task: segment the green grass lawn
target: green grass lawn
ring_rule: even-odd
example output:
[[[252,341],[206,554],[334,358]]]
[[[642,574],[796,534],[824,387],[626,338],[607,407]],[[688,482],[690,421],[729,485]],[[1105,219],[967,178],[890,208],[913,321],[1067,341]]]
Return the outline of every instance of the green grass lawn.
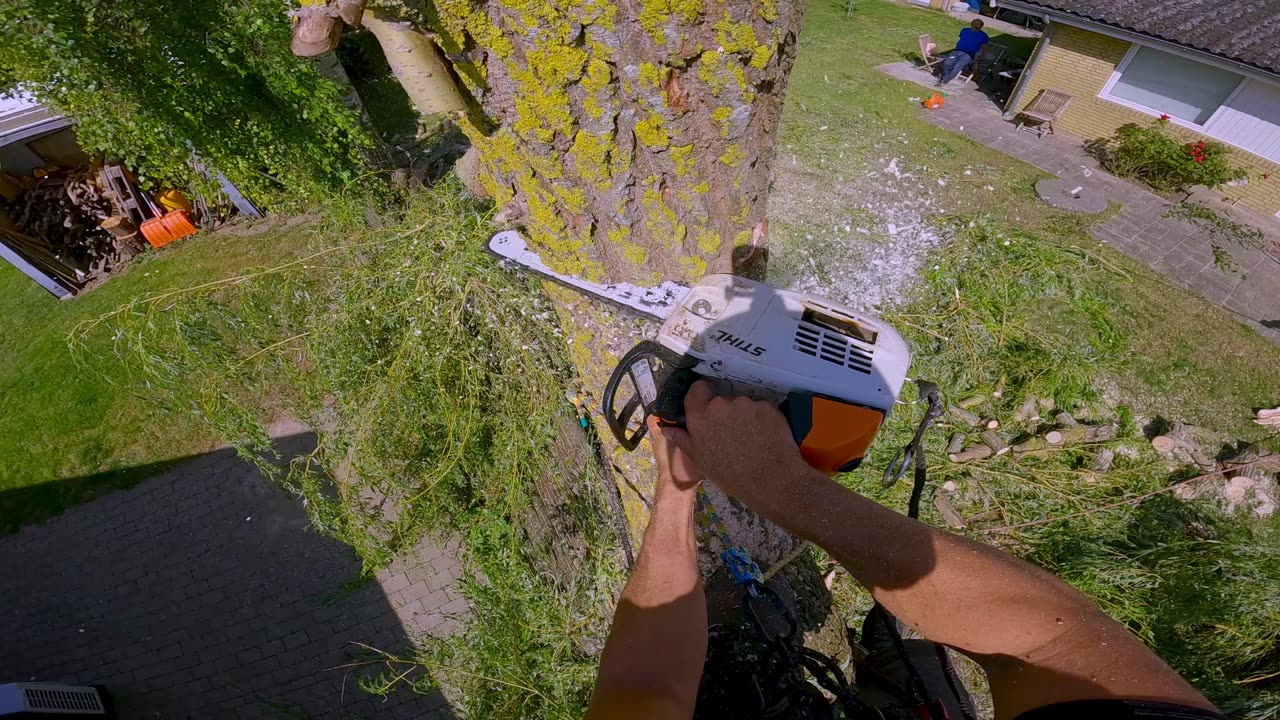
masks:
[[[197,284],[293,256],[297,234],[293,229],[279,229],[255,235],[205,233],[139,259],[105,284],[72,300],[58,301],[7,263],[0,263],[0,477],[0,530],[11,530],[24,523],[49,517],[102,491],[141,480],[168,461],[210,449],[216,442],[199,419],[149,404],[129,377],[120,377],[110,338],[97,338],[77,360],[69,350],[67,336],[78,323],[95,318],[142,294]]]
[[[903,304],[885,313],[913,348],[912,375],[937,381],[951,400],[981,399],[980,414],[1006,419],[1001,432],[1014,441],[1022,432],[1007,422],[1026,395],[1046,398],[1092,422],[1116,422],[1122,430],[1112,471],[1090,473],[1100,448],[1082,447],[1040,459],[1001,457],[964,465],[948,463],[942,449],[950,432],[965,429],[945,417],[927,449],[934,488],[947,480],[956,488],[950,503],[970,522],[964,533],[1009,549],[1067,579],[1139,635],[1214,700],[1239,717],[1275,718],[1280,700],[1275,688],[1250,680],[1280,671],[1274,651],[1280,619],[1271,589],[1280,581],[1272,560],[1280,549],[1280,513],[1261,521],[1247,512],[1228,514],[1212,503],[1184,503],[1164,494],[1142,504],[1008,532],[995,527],[1089,511],[1196,474],[1193,467],[1172,467],[1152,452],[1138,421],[1164,419],[1197,425],[1219,434],[1224,444],[1276,440],[1251,421],[1253,409],[1280,403],[1280,350],[1226,312],[1088,236],[1089,225],[1101,218],[1060,214],[1037,200],[1032,186],[1044,173],[1007,155],[927,123],[916,99],[929,93],[923,86],[890,78],[875,67],[914,55],[917,35],[928,32],[944,46],[964,24],[934,11],[876,0],[861,0],[850,16],[830,2],[810,4],[788,89],[770,209],[773,279],[785,283],[809,274],[839,287],[842,273],[861,269],[840,255],[897,240],[876,228],[875,214],[906,190],[934,201],[916,214],[944,238],[921,264]],[[829,630],[810,641],[839,655],[844,645],[842,626],[858,622],[870,598],[843,574],[836,579]],[[896,412],[863,468],[882,468],[911,431],[919,412]],[[893,507],[905,506],[908,482],[884,492],[877,473],[863,470],[844,476],[849,485]],[[884,178],[890,159],[924,185]],[[1031,42],[993,34],[993,40],[1029,53]],[[837,237],[843,223],[873,228],[868,234]],[[924,519],[945,527],[943,516],[926,504]]]
[[[788,94],[779,141],[779,174],[785,176],[788,161],[802,166],[791,174],[811,178],[817,186],[804,190],[822,197],[808,216],[797,222],[778,222],[774,235],[784,277],[788,255],[811,256],[820,264],[829,247],[816,247],[838,218],[866,214],[863,208],[827,191],[832,174],[851,181],[891,157],[929,183],[944,177],[949,184],[934,193],[947,211],[933,217],[979,219],[1009,231],[1028,231],[1064,245],[1087,248],[1124,272],[1122,276],[1093,263],[1087,277],[1097,283],[1107,305],[1102,309],[1123,347],[1114,363],[1089,367],[1089,372],[1102,373],[1137,413],[1173,418],[1254,439],[1266,434],[1249,421],[1254,408],[1279,402],[1274,378],[1280,377],[1280,350],[1211,304],[1170,284],[1162,276],[1094,242],[1086,232],[1094,218],[1063,215],[1036,199],[1032,185],[1044,172],[981,144],[927,124],[915,98],[927,94],[925,87],[891,78],[875,69],[879,65],[913,57],[918,34],[929,33],[944,46],[965,24],[935,11],[877,0],[862,0],[849,18],[837,5],[823,1],[810,5]],[[1045,304],[1006,308],[1014,317],[1042,314],[1035,320],[1049,327],[1062,318],[1061,305],[1048,295]],[[1028,56],[1035,41],[991,31],[993,42],[1009,46],[1014,55]]]

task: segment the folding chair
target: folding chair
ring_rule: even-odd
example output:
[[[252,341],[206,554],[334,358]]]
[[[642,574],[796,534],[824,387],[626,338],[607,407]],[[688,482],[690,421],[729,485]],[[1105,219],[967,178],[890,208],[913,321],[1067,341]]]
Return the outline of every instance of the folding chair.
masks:
[[[932,42],[930,34],[923,34],[918,37],[919,51],[923,62],[921,68],[932,73],[935,67],[939,66],[944,58],[935,53],[937,46]]]
[[[1041,138],[1046,134],[1046,127],[1049,134],[1054,134],[1054,121],[1060,117],[1070,103],[1072,96],[1062,91],[1045,88],[1025,108],[1019,111],[1015,119],[1017,123],[1015,131],[1021,130],[1025,127],[1034,132]]]
[[[985,76],[1003,57],[1006,51],[1005,47],[991,43],[987,43],[981,47],[977,55],[970,63],[957,77],[963,84],[976,77],[979,83]]]

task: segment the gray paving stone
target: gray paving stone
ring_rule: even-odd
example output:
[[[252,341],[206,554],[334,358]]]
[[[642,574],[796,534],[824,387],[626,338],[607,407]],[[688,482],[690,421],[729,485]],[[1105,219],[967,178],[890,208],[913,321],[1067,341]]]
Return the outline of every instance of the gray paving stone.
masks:
[[[354,593],[343,588],[362,567],[351,548],[311,531],[304,510],[227,449],[192,459],[134,488],[106,495],[39,526],[0,539],[0,575],[7,583],[0,597],[0,613],[11,632],[0,660],[0,682],[30,678],[79,684],[102,683],[115,695],[121,719],[280,717],[288,710],[305,711],[311,718],[383,718],[395,707],[406,717],[455,717],[442,695],[421,696],[402,689],[386,704],[357,689],[354,674],[341,668],[361,651],[353,642],[406,650],[418,635],[444,635],[458,625],[434,610],[453,601],[443,592],[460,573],[455,566],[459,544],[424,541],[399,561],[402,571]],[[388,586],[403,602],[404,623],[388,601]],[[286,442],[293,451],[306,449],[305,438]],[[467,611],[461,599],[450,610]]]

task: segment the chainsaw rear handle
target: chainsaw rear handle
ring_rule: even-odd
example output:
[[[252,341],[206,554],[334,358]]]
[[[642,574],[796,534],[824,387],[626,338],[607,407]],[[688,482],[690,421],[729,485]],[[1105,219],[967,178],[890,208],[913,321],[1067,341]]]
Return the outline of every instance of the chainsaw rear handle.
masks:
[[[605,389],[602,411],[613,436],[625,450],[634,450],[647,432],[646,418],[654,414],[663,425],[685,428],[684,400],[689,388],[702,376],[693,371],[698,359],[673,352],[658,343],[645,340],[633,347],[613,371]],[[851,471],[858,466],[884,419],[884,412],[820,395],[793,392],[779,405],[805,462],[828,475]],[[615,409],[618,391],[624,377],[630,377],[635,391],[619,411]],[[636,412],[643,411],[637,423]]]
[[[829,476],[854,470],[859,466],[885,417],[882,411],[819,395],[804,393],[790,393],[779,407],[787,421],[804,460],[811,466]]]

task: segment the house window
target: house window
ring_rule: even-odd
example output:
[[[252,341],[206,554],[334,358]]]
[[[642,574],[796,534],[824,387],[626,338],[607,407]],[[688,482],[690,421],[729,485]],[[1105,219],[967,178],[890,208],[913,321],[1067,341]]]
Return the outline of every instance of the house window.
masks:
[[[1243,80],[1241,75],[1177,55],[1142,46],[1137,46],[1121,64],[1101,94],[1105,98],[1155,114],[1165,114],[1194,125],[1204,125],[1218,108],[1230,97]]]

